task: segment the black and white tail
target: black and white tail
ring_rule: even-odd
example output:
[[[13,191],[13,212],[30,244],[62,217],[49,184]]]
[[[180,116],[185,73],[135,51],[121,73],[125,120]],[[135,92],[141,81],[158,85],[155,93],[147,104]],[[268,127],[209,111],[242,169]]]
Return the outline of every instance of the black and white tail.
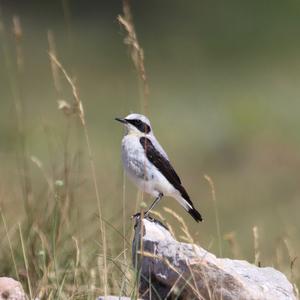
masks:
[[[202,216],[201,215],[195,208],[193,205],[192,201],[191,201],[189,196],[183,186],[181,185],[179,190],[180,194],[176,199],[184,208],[193,218],[196,222],[202,222],[203,220]]]
[[[193,217],[196,222],[202,222],[203,220],[201,214],[194,208],[192,208],[188,210],[188,213]]]
[[[199,212],[195,209],[191,200],[185,189],[182,185],[179,177],[173,168],[170,162],[166,156],[161,153],[162,149],[158,142],[156,140],[154,136],[152,136],[152,140],[146,137],[140,137],[140,143],[144,149],[146,155],[148,159],[157,169],[169,182],[178,192],[178,194],[174,195],[176,199],[194,219],[194,220],[198,222],[202,221],[202,218]],[[157,150],[151,141],[155,141],[157,147],[161,148],[160,152]]]

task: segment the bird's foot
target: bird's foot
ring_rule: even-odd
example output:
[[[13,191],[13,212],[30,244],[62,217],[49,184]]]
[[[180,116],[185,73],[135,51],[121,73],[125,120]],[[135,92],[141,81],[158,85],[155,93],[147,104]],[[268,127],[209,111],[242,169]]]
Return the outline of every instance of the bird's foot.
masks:
[[[132,219],[140,218],[141,217],[141,213],[139,212],[131,216],[131,220]],[[143,216],[144,218],[148,217],[149,213],[150,212],[146,211]]]
[[[131,219],[133,219],[140,218],[141,214],[142,213],[137,213],[133,215],[132,214]]]

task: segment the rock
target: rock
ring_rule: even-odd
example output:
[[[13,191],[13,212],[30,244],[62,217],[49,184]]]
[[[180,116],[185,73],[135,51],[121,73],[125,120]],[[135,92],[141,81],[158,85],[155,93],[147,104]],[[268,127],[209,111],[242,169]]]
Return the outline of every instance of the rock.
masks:
[[[133,261],[134,265],[140,272],[140,280],[139,291],[143,299],[213,299],[234,300],[238,299],[269,300],[296,300],[292,285],[287,279],[285,275],[271,267],[267,267],[261,268],[242,260],[235,260],[223,258],[219,258],[200,247],[194,244],[183,243],[176,241],[169,231],[159,222],[150,218],[143,219],[143,229],[141,230],[141,220],[137,217],[135,228],[135,234],[133,242]],[[142,242],[144,254],[142,257],[141,252],[140,245],[141,231],[143,236]]]
[[[21,283],[11,278],[7,277],[0,277],[0,300],[26,300],[26,296],[23,289]]]

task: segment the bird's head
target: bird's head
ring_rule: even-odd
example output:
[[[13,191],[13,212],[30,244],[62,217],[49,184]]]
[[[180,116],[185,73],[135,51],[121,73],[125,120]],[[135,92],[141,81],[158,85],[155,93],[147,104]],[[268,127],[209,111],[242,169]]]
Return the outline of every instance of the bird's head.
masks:
[[[139,134],[137,135],[144,134],[148,134],[152,132],[152,130],[150,122],[146,116],[139,114],[132,113],[134,114],[130,114],[124,118],[116,118],[114,119],[124,124],[127,134]]]

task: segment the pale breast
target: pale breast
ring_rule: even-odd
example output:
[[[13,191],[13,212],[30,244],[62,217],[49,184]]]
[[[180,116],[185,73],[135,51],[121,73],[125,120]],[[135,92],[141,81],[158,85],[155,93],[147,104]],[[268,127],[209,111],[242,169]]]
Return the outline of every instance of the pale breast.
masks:
[[[122,159],[125,170],[130,179],[142,190],[156,197],[161,193],[167,196],[167,195],[172,196],[176,191],[172,185],[168,181],[159,171],[156,167],[152,165],[144,154],[144,150],[140,142],[140,137],[132,135],[128,135],[123,138],[122,143]]]
[[[136,177],[143,180],[149,180],[151,177],[151,171],[149,168],[149,163],[147,159],[144,154],[144,150],[139,142],[139,138],[135,136],[130,136],[128,135],[123,138],[122,143],[122,159],[124,167],[126,171],[130,177]]]

